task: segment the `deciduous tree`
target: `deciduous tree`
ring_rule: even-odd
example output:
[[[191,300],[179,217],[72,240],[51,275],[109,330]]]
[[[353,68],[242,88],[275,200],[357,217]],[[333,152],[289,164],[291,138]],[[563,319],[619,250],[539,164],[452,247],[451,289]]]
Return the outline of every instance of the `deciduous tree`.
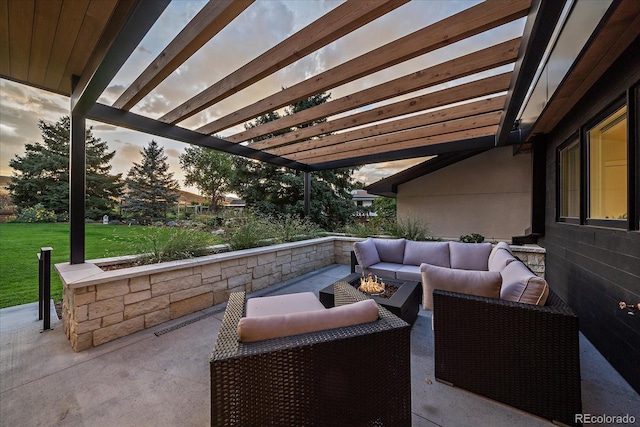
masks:
[[[226,153],[203,147],[188,147],[180,157],[181,167],[185,174],[185,185],[195,185],[202,194],[204,196],[210,199],[211,207],[214,213],[218,211],[218,207],[228,191],[233,171],[233,161],[231,155]]]

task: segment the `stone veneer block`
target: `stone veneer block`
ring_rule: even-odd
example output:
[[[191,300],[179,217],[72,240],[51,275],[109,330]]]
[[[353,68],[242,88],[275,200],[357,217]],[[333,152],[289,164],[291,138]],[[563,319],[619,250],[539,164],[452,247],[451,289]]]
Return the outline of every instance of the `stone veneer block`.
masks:
[[[172,303],[171,304],[171,320],[197,311],[202,310],[213,305],[213,292],[208,293],[204,294]]]
[[[88,320],[88,305],[81,305],[83,306],[76,307],[75,314],[75,320],[78,322],[83,322],[87,320]],[[63,308],[68,310],[68,307]]]
[[[120,313],[115,313],[111,315],[103,317],[102,320],[102,325],[100,326],[105,327],[110,326],[114,324],[122,322],[124,319],[123,312],[118,312]]]
[[[169,306],[167,308],[150,313],[144,315],[145,328],[149,328],[165,322],[171,320],[171,312]]]
[[[185,276],[168,280],[167,281],[152,283],[151,292],[153,297],[183,290],[198,286],[201,284],[201,275],[192,275],[190,276]]]
[[[76,334],[71,334],[70,338],[72,349],[77,352],[83,351],[88,349],[93,346],[93,336],[92,332],[88,332],[80,335]]]
[[[212,285],[203,285],[170,294],[170,302],[172,303],[203,294],[210,292],[212,292]]]
[[[75,331],[71,331],[79,335],[98,329],[102,326],[102,321],[101,317],[96,319],[83,322],[79,322],[76,324]]]
[[[231,266],[224,268],[222,268],[222,279],[228,279],[242,274],[246,274],[248,269],[247,268],[246,264],[242,264],[244,265],[239,265]]]
[[[146,300],[151,298],[151,291],[149,289],[138,292],[132,293],[125,295],[124,296],[124,304],[127,305],[142,301],[142,300]]]
[[[242,285],[246,285],[251,283],[251,274],[243,274],[231,277],[227,280],[229,288],[233,288],[238,287]]]
[[[260,254],[258,257],[258,265],[262,265],[275,262],[276,258],[276,256],[275,252],[270,252],[268,253]]]
[[[214,264],[209,264],[201,266],[201,275],[203,279],[208,278],[219,276],[221,276],[221,268],[220,263],[212,263]]]
[[[128,279],[124,279],[115,282],[107,283],[103,285],[96,289],[96,299],[97,301],[125,295],[129,293],[129,288]]]
[[[89,304],[88,312],[89,320],[95,319],[101,317],[107,316],[124,310],[124,306],[123,297],[121,296],[104,300]]]
[[[213,292],[219,291],[223,290],[228,289],[228,281],[226,280],[220,280],[220,281],[212,283],[212,288]]]
[[[273,274],[275,268],[274,264],[267,264],[263,265],[257,266],[253,269],[253,278],[256,279]]]
[[[88,304],[96,301],[96,292],[86,292],[82,293],[76,292],[82,289],[76,289],[73,295],[73,303],[70,305],[79,306]],[[83,288],[82,291],[86,291]]]
[[[131,292],[137,292],[150,289],[150,278],[148,274],[143,276],[135,277],[129,279],[129,286]]]
[[[125,320],[127,320],[146,314],[163,309],[168,308],[170,303],[170,295],[164,295],[162,296],[156,297],[136,303],[125,306],[124,311],[124,316]]]
[[[247,268],[252,268],[257,266],[258,264],[258,257],[253,256],[246,259],[246,264]]]
[[[144,329],[144,316],[140,316],[132,319],[93,331],[93,345],[96,346],[133,333]]]
[[[153,274],[150,275],[150,281],[152,285],[161,282],[172,281],[176,279],[182,278],[193,275],[193,269],[189,267],[190,268],[183,268],[165,272]]]

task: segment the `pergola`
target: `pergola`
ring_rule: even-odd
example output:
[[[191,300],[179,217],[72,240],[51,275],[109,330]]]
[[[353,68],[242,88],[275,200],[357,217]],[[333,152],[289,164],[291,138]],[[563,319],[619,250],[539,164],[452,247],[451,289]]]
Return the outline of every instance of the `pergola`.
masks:
[[[530,141],[532,126],[521,126],[518,117],[565,5],[565,1],[521,0],[488,0],[358,56],[195,129],[180,126],[181,122],[380,17],[405,4],[409,0],[348,0],[270,49],[160,117],[148,117],[129,111],[251,4],[253,0],[221,0],[208,2],[111,106],[96,102],[167,6],[170,0],[1,0],[0,5],[0,77],[70,96],[71,134],[70,185],[71,263],[84,263],[85,119],[93,120],[303,171],[306,175],[305,204],[309,207],[309,172],[432,155],[444,155],[513,144],[518,150]],[[222,138],[213,135],[300,100],[369,75],[524,17],[526,22],[522,36],[429,67],[250,129]],[[513,71],[480,78],[425,94],[410,95],[421,90],[506,65],[513,64]],[[407,94],[408,98],[378,107],[373,104]],[[551,114],[548,124],[572,106],[568,103]],[[300,126],[324,118],[332,118],[315,126]],[[277,131],[293,127],[294,131],[274,137]]]

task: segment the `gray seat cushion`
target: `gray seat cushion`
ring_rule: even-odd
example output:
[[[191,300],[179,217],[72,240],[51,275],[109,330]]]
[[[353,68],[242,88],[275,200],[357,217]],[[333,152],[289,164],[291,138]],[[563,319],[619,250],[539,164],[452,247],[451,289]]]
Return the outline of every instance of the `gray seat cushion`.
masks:
[[[407,280],[420,282],[422,280],[419,266],[411,265],[404,265],[399,269],[395,272],[397,280]]]
[[[392,278],[392,279],[396,278],[396,272],[404,266],[401,264],[391,263],[385,262],[381,262],[370,266],[365,270],[364,269],[365,274],[369,273],[375,275],[377,275],[381,277]]]
[[[423,263],[444,267],[450,267],[450,261],[449,246],[448,242],[423,242],[407,240],[405,244],[405,248],[403,264],[419,267]]]
[[[449,242],[450,260],[451,268],[454,269],[473,270],[488,271],[488,258],[492,250],[492,246],[491,243],[473,243]]]

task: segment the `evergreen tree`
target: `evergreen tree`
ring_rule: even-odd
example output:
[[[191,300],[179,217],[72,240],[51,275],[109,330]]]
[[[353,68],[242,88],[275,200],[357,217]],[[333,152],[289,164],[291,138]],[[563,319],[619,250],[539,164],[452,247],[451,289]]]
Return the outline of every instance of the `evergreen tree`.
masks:
[[[181,167],[185,174],[185,185],[195,185],[205,197],[210,199],[211,206],[214,213],[218,211],[218,207],[226,192],[229,191],[229,184],[232,176],[233,164],[232,156],[226,153],[203,147],[188,147],[185,152],[180,157]]]
[[[125,213],[131,215],[144,222],[158,218],[165,218],[168,212],[177,202],[179,198],[179,186],[177,180],[173,179],[173,173],[169,172],[169,165],[163,148],[153,140],[140,152],[143,158],[140,164],[134,162],[127,175],[126,182],[126,194],[123,198],[123,206]]]
[[[234,190],[246,201],[247,205],[255,207],[256,211],[272,215],[285,214],[304,216],[304,173],[279,166],[239,157],[234,158],[235,173],[233,183]],[[352,221],[355,207],[348,189],[352,187],[353,173],[356,169],[350,168],[343,168],[332,170],[311,172],[311,196],[310,219],[325,229],[334,230]],[[321,93],[301,100],[291,105],[285,111],[285,115],[294,114],[305,109],[324,103],[330,98],[330,94]],[[256,118],[253,123],[247,124],[245,128],[251,128],[277,119],[281,116],[275,111]],[[294,129],[285,129],[255,140],[265,139],[292,131]],[[299,126],[300,128],[311,126],[324,122],[326,118]]]
[[[12,180],[8,187],[14,204],[22,209],[34,206],[40,202],[46,209],[61,215],[68,215],[69,203],[69,159],[70,121],[68,116],[64,116],[58,122],[51,124],[40,120],[38,125],[42,133],[43,143],[26,144],[24,156],[17,156],[8,163],[15,171],[12,175]],[[92,135],[92,128],[86,130],[86,197],[85,201],[86,217],[97,218],[109,213],[114,209],[122,192],[123,184],[121,174],[111,175],[111,163],[116,151],[108,152],[108,144]]]

